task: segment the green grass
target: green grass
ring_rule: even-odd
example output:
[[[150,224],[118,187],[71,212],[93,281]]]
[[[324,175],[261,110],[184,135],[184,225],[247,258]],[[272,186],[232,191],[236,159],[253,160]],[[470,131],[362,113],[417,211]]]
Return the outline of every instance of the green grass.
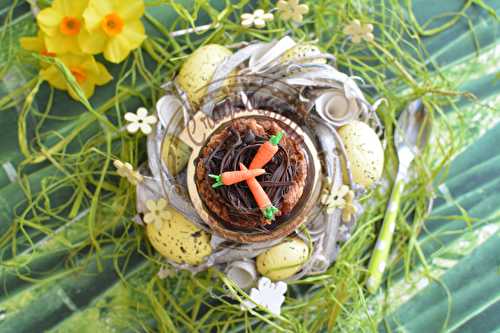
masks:
[[[267,41],[288,33],[297,40],[317,40],[321,48],[336,55],[338,68],[363,78],[367,99],[387,98],[379,113],[386,126],[386,139],[390,144],[397,115],[408,102],[422,97],[435,120],[435,139],[415,162],[415,174],[404,195],[395,239],[392,266],[402,259],[405,277],[411,276],[416,256],[422,261],[424,270],[431,269],[416,238],[428,215],[429,190],[438,175],[454,156],[484,132],[498,115],[498,100],[477,101],[460,90],[461,80],[484,76],[492,68],[474,55],[462,63],[462,67],[442,66],[435,61],[426,66],[425,61],[431,58],[422,37],[432,38],[460,23],[460,18],[468,18],[467,7],[480,5],[483,1],[467,1],[462,10],[441,14],[441,18],[418,23],[407,4],[394,1],[312,1],[303,25],[295,26],[277,19],[264,30],[246,30],[239,25],[239,15],[253,7],[245,1],[235,4],[220,2],[214,6],[202,3],[159,1],[147,1],[148,40],[121,65],[107,65],[115,78],[112,84],[98,89],[94,97],[77,103],[37,79],[36,61],[45,61],[19,49],[18,37],[35,32],[33,16],[16,3],[2,6],[4,24],[0,33],[2,67],[0,76],[6,87],[0,99],[1,118],[16,113],[17,134],[12,144],[0,146],[17,169],[21,185],[13,190],[24,199],[7,203],[16,209],[4,214],[6,229],[0,240],[2,274],[9,272],[15,287],[0,294],[1,307],[6,311],[5,319],[27,310],[39,297],[60,298],[53,287],[84,276],[99,283],[99,273],[112,265],[114,273],[108,273],[109,285],[89,296],[89,302],[75,305],[76,310],[61,319],[47,309],[39,314],[55,320],[46,328],[61,332],[80,331],[83,326],[88,332],[122,331],[201,332],[272,332],[373,331],[388,309],[384,303],[373,302],[363,287],[367,263],[386,205],[388,186],[381,186],[364,197],[365,211],[349,241],[343,246],[336,263],[324,274],[307,277],[291,284],[281,317],[274,317],[264,312],[241,312],[238,303],[225,295],[231,290],[241,298],[245,296],[219,272],[213,270],[193,276],[184,271],[164,280],[155,277],[162,260],[145,242],[143,230],[131,222],[135,212],[135,193],[127,182],[116,177],[111,161],[116,158],[138,165],[145,160],[145,137],[128,135],[123,129],[123,113],[142,105],[152,108],[161,93],[160,85],[172,77],[186,56],[200,45],[211,43],[227,45],[255,39]],[[355,45],[347,41],[341,29],[353,19],[374,24],[376,31],[376,43]],[[167,32],[209,22],[221,22],[220,26],[199,36],[193,35],[171,38]],[[390,185],[395,173],[395,152],[389,143],[386,153],[385,177]],[[38,264],[36,272],[29,269],[48,254],[62,254],[58,264]],[[479,47],[474,51],[483,57],[491,57],[499,63],[498,52]],[[273,3],[264,0],[259,7],[272,9]],[[44,170],[49,170],[50,177],[36,178]],[[384,294],[388,303],[393,302],[388,294]],[[472,39],[477,40],[472,25]],[[2,192],[9,185],[2,183]]]

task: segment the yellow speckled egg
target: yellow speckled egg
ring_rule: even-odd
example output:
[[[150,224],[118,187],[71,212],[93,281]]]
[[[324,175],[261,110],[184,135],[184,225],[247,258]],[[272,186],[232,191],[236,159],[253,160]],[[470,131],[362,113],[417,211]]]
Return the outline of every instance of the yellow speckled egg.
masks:
[[[363,186],[367,187],[379,179],[382,174],[384,162],[384,153],[382,145],[377,135],[372,128],[363,122],[357,121],[353,121],[339,129],[339,134],[342,139],[345,146],[347,157],[349,161],[354,182]]]
[[[162,149],[162,159],[166,166],[169,172],[172,176],[176,176],[178,174],[186,167],[191,155],[191,148],[177,137],[170,134],[167,134],[164,139]]]
[[[293,61],[301,63],[304,62],[299,59],[313,57],[317,56],[321,54],[321,50],[317,47],[313,45],[309,44],[298,44],[287,51],[281,56],[280,61],[283,63],[289,61]],[[317,59],[306,61],[309,63],[326,64],[326,58],[317,58]]]
[[[160,230],[152,224],[148,224],[146,228],[146,234],[152,245],[159,253],[168,259],[180,264],[185,263],[192,265],[196,265],[202,263],[205,257],[211,254],[212,250],[210,244],[210,235],[187,220],[184,216],[170,208],[171,215],[171,219],[164,222]]]
[[[292,276],[298,272],[306,261],[309,254],[309,249],[305,242],[298,238],[291,238],[267,250],[259,255],[256,260],[257,269],[259,273],[273,280],[284,280]]]
[[[191,103],[196,106],[201,103],[207,90],[207,86],[210,82],[215,71],[218,65],[222,63],[226,58],[232,54],[230,50],[220,45],[214,44],[210,44],[199,48],[189,56],[181,68],[176,80],[182,90],[185,91]]]

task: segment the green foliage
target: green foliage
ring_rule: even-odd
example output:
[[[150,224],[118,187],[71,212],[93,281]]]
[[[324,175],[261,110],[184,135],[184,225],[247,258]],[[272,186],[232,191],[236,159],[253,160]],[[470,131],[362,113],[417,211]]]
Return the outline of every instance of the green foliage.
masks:
[[[106,64],[115,80],[97,91],[89,101],[76,102],[37,79],[37,63],[50,60],[19,50],[18,37],[35,33],[34,18],[26,1],[0,1],[0,64],[0,127],[2,132],[0,164],[8,162],[17,170],[18,182],[12,183],[3,167],[0,171],[0,332],[29,332],[47,330],[57,332],[147,331],[152,332],[310,332],[396,330],[400,325],[411,332],[448,330],[485,331],[498,327],[498,282],[498,258],[490,257],[499,250],[498,236],[479,242],[484,226],[498,225],[500,200],[498,158],[499,126],[492,127],[499,117],[498,52],[495,48],[500,30],[497,17],[500,7],[498,1],[469,0],[464,3],[454,1],[308,1],[310,11],[301,27],[275,19],[265,30],[245,29],[239,25],[239,15],[257,7],[251,2],[149,0],[144,20],[149,39],[121,65]],[[143,229],[133,224],[135,192],[125,180],[117,178],[111,162],[115,157],[137,166],[145,160],[145,137],[129,135],[123,128],[123,113],[144,105],[151,110],[162,91],[160,84],[172,78],[186,56],[201,45],[212,43],[230,45],[255,39],[267,41],[288,33],[297,40],[317,40],[320,47],[336,55],[338,68],[364,79],[362,87],[370,101],[382,96],[388,100],[379,113],[385,124],[388,143],[392,140],[393,127],[399,111],[411,100],[421,96],[432,114],[435,124],[433,141],[416,162],[414,177],[402,197],[393,255],[383,291],[370,298],[364,288],[366,266],[385,208],[387,189],[383,186],[362,199],[366,209],[351,239],[342,248],[337,263],[324,274],[307,277],[292,284],[281,317],[262,312],[241,312],[238,302],[224,295],[237,288],[215,269],[195,276],[182,272],[162,281],[156,275],[162,259],[145,243]],[[354,18],[375,25],[375,43],[351,44],[341,30]],[[220,24],[203,33],[171,37],[169,32],[215,22]],[[390,184],[395,174],[394,148],[387,146],[385,176]],[[437,196],[433,214],[427,212],[430,196]],[[258,6],[270,10],[276,2],[262,1]],[[425,278],[431,285],[413,297],[423,286],[418,282]],[[455,262],[450,270],[441,267],[443,260]],[[457,245],[464,241],[469,244],[466,250]],[[246,297],[240,290],[236,297]],[[466,284],[477,278],[477,284]]]

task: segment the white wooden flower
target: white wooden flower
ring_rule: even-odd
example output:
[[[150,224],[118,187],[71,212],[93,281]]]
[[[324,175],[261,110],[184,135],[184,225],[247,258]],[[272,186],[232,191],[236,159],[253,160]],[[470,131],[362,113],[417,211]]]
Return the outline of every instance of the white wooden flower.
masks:
[[[123,162],[119,160],[115,160],[114,159],[113,164],[117,170],[118,175],[122,177],[127,178],[128,181],[134,185],[135,185],[139,182],[143,182],[143,176],[138,172],[134,170],[131,164],[127,162]]]
[[[320,203],[326,207],[327,214],[331,214],[336,208],[344,209],[346,205],[346,195],[349,199],[352,191],[351,191],[347,185],[343,185],[335,189],[332,189],[333,182],[331,177],[326,177],[325,181],[320,198]],[[354,196],[353,192],[352,196]],[[351,201],[352,204],[352,198]]]
[[[136,133],[140,129],[142,133],[147,135],[151,133],[152,129],[151,125],[156,124],[157,120],[156,116],[152,115],[148,115],[147,109],[143,107],[137,108],[137,113],[135,114],[131,112],[127,112],[124,117],[129,123],[126,128],[129,133]]]
[[[345,223],[350,222],[353,215],[355,215],[357,211],[357,208],[354,203],[354,198],[355,196],[353,191],[349,190],[344,197],[345,202],[344,207],[342,211],[342,221]]]
[[[281,17],[285,21],[292,20],[299,23],[303,21],[303,15],[309,13],[309,7],[305,4],[300,4],[298,0],[281,0],[277,2],[277,7]]]
[[[364,40],[369,42],[374,40],[374,36],[372,32],[373,30],[373,24],[361,24],[359,20],[355,20],[345,27],[343,31],[345,34],[350,35],[353,43],[358,43]]]
[[[158,278],[160,279],[164,279],[168,277],[170,277],[174,275],[174,271],[169,267],[165,266],[167,265],[162,265],[160,268],[160,269],[157,274]]]
[[[261,28],[265,27],[267,21],[271,21],[274,17],[272,13],[265,13],[263,9],[258,9],[253,12],[253,14],[247,13],[241,15],[241,25],[244,27],[248,28],[252,26],[254,26],[257,28]]]
[[[261,277],[258,282],[258,289],[254,288],[251,289],[250,295],[249,295],[252,301],[248,300],[243,301],[241,305],[242,309],[246,310],[254,308],[257,304],[268,309],[272,313],[276,315],[280,315],[281,311],[281,306],[285,299],[284,295],[287,289],[287,283],[280,281],[273,283],[270,279],[265,277]]]
[[[144,216],[144,223],[148,224],[152,224],[159,230],[160,230],[164,222],[168,221],[172,217],[171,213],[167,210],[167,201],[164,199],[160,199],[156,201],[154,200],[150,200],[146,201],[146,207],[148,208],[148,212]]]

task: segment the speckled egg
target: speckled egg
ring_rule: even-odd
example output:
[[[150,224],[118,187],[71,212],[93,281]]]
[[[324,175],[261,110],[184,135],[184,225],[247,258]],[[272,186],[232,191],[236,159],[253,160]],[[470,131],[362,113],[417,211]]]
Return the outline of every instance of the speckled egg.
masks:
[[[191,103],[196,106],[200,104],[207,90],[207,86],[210,82],[215,71],[218,65],[222,63],[226,58],[232,54],[230,50],[220,45],[214,44],[209,44],[197,49],[194,53],[190,55],[182,66],[176,80],[182,90],[185,91]]]
[[[175,136],[167,134],[164,139],[162,149],[162,159],[169,172],[173,176],[175,176],[185,169],[189,160],[191,153],[191,148]]]
[[[368,187],[380,178],[382,174],[384,162],[384,153],[382,145],[377,135],[372,128],[363,122],[357,121],[353,121],[339,129],[339,134],[343,141],[346,151],[347,157],[349,161],[354,182],[363,186]]]
[[[292,60],[296,62],[303,63],[300,59],[305,58],[313,57],[317,56],[321,54],[321,50],[317,47],[313,45],[309,44],[298,44],[287,51],[281,56],[280,61],[283,63],[288,61],[292,61]],[[321,58],[317,58],[317,59],[307,61],[308,63],[325,64],[327,59]]]
[[[284,280],[292,276],[298,272],[306,261],[309,254],[309,249],[305,242],[298,238],[291,238],[267,250],[259,255],[256,260],[257,269],[259,273],[273,280]]]
[[[186,219],[183,215],[171,209],[171,219],[164,222],[160,230],[152,224],[148,224],[146,228],[146,234],[152,245],[159,253],[168,259],[180,264],[185,263],[192,265],[196,265],[202,263],[205,257],[211,254],[212,250],[210,244],[210,235],[197,227]]]

